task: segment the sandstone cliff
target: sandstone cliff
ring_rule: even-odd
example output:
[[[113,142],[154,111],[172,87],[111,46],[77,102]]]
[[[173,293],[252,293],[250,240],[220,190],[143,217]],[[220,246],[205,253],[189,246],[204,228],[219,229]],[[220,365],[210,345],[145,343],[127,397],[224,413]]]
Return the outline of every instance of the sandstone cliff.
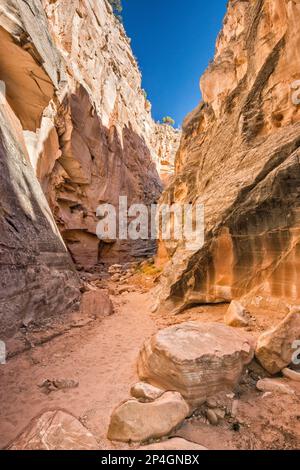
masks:
[[[164,185],[167,186],[175,172],[175,159],[177,151],[179,147],[181,136],[181,130],[173,127],[167,124],[156,124],[152,133],[151,146],[155,151],[158,170],[161,179]]]
[[[230,0],[222,31],[217,41],[215,58],[201,79],[203,102],[185,119],[181,144],[176,163],[176,177],[163,196],[163,202],[203,202],[205,206],[205,243],[203,249],[193,252],[187,251],[184,244],[161,243],[160,252],[170,259],[161,280],[160,294],[162,306],[179,311],[187,306],[202,303],[227,302],[234,298],[243,298],[244,303],[273,309],[300,302],[299,254],[300,250],[299,197],[300,169],[299,165],[300,127],[299,87],[300,71],[300,34],[299,30],[300,2],[280,0]]]
[[[141,85],[141,76],[122,24],[116,19],[107,0],[27,0],[2,0],[0,7],[1,160],[1,247],[1,276],[0,307],[3,330],[16,330],[21,324],[62,312],[75,303],[79,297],[77,277],[66,247],[77,267],[90,268],[101,262],[115,262],[152,254],[156,243],[142,240],[136,242],[118,241],[105,244],[96,237],[96,208],[103,203],[110,203],[118,207],[119,195],[128,196],[128,204],[143,203],[149,205],[159,198],[162,187],[157,170],[160,158],[156,151],[155,132],[157,128],[151,116],[151,105],[145,98]],[[48,201],[44,198],[41,187]]]
[[[45,19],[38,9],[33,10],[37,16],[36,28],[32,33],[31,39],[40,39],[35,48],[26,32],[30,25],[29,7],[20,2],[26,9],[18,8],[19,4],[10,2],[2,2],[0,8],[0,74],[1,84],[0,107],[0,192],[1,196],[0,209],[0,335],[2,340],[6,336],[12,336],[22,325],[26,326],[33,321],[39,322],[50,316],[65,312],[79,300],[78,278],[65,246],[58,231],[45,198],[31,166],[23,135],[23,128],[35,129],[39,122],[41,114],[53,95],[60,63],[46,28]]]

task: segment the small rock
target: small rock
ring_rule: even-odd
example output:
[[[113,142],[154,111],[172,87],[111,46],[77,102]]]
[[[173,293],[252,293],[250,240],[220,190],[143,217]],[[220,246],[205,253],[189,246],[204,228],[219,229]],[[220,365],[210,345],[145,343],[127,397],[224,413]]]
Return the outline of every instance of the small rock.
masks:
[[[122,265],[116,264],[111,266],[110,266],[108,270],[109,275],[110,274],[114,274],[118,273],[122,271]]]
[[[264,400],[264,398],[268,398],[268,397],[272,396],[272,392],[265,392],[262,397]]]
[[[231,416],[234,417],[237,415],[238,408],[239,406],[239,402],[238,400],[234,400],[232,404],[231,411]]]
[[[218,417],[215,412],[211,409],[207,409],[209,410],[206,410],[206,416],[210,424],[216,426],[218,423],[219,422]]]
[[[131,292],[135,292],[136,290],[135,286],[129,285],[125,285],[127,286],[122,286],[118,288],[118,292],[121,296],[124,293]]]
[[[148,440],[152,438],[160,438],[167,435],[181,423],[189,414],[190,410],[188,405],[179,393],[175,392],[167,392],[158,399],[150,403],[141,403],[134,399],[127,401],[116,408],[112,414],[108,432],[108,439],[115,441],[128,442],[140,442]]]
[[[224,320],[227,325],[233,327],[248,327],[251,320],[251,316],[243,306],[242,304],[237,301],[232,301],[225,315]]]
[[[82,297],[80,308],[80,310],[85,316],[92,317],[106,317],[112,315],[114,312],[114,308],[109,296],[108,290],[95,290],[97,291],[89,292],[85,293]]]
[[[231,429],[235,432],[240,432],[241,426],[242,425],[238,422],[236,422],[232,424]]]
[[[193,442],[187,441],[185,439],[179,438],[174,438],[166,440],[164,442],[160,442],[145,446],[143,446],[136,450],[156,451],[154,450],[176,450],[181,451],[179,450],[185,451],[189,450],[190,451],[205,451],[208,449],[204,447]]]
[[[295,371],[291,369],[286,368],[282,370],[282,372],[283,376],[293,381],[300,382],[300,373]]]
[[[294,395],[295,391],[286,383],[282,381],[275,379],[265,379],[258,381],[256,386],[259,391],[266,392],[271,392],[283,394]]]
[[[207,400],[206,403],[207,407],[211,409],[217,408],[218,406],[217,401],[215,399],[211,398]]]
[[[219,420],[220,420],[224,419],[226,415],[226,411],[223,409],[214,409],[214,411]]]
[[[79,382],[74,380],[60,379],[52,379],[54,380],[45,379],[41,384],[37,386],[42,389],[43,393],[48,394],[55,391],[70,389],[76,388],[79,386]]]
[[[156,400],[158,398],[165,393],[165,390],[160,389],[148,384],[144,382],[140,382],[134,385],[133,385],[130,392],[133,397],[137,399],[142,399],[152,401]]]

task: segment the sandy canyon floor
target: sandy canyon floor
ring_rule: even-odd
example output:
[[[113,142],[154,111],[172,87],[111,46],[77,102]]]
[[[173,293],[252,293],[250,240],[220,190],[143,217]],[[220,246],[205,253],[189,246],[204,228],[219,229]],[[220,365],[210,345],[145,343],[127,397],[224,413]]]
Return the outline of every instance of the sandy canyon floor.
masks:
[[[95,436],[101,449],[129,449],[129,445],[109,442],[106,437],[110,416],[114,408],[122,401],[128,398],[131,385],[138,381],[136,370],[136,361],[139,350],[145,339],[166,326],[190,320],[222,322],[227,305],[194,308],[179,316],[167,315],[160,317],[150,312],[153,301],[151,290],[152,279],[144,275],[137,275],[129,282],[135,288],[120,295],[112,295],[115,311],[113,315],[102,320],[79,324],[74,328],[67,328],[65,332],[39,346],[35,346],[11,358],[6,365],[0,367],[0,398],[1,402],[0,417],[0,448],[6,448],[36,415],[50,409],[64,409],[78,418]],[[223,402],[225,409],[234,398],[236,405],[235,416],[226,417],[216,426],[212,426],[200,415],[195,415],[188,419],[184,423],[173,435],[198,443],[212,450],[223,449],[300,449],[300,383],[291,383],[295,390],[295,396],[270,394],[265,395],[256,390],[255,384],[259,377],[266,377],[265,373],[258,364],[252,363],[234,396],[226,398],[227,403]],[[39,385],[46,380],[58,379],[75,380],[79,387],[55,391],[46,395]],[[252,329],[254,336],[281,318],[271,318],[256,311],[256,322]],[[110,281],[105,281],[105,285],[113,292],[117,285]]]

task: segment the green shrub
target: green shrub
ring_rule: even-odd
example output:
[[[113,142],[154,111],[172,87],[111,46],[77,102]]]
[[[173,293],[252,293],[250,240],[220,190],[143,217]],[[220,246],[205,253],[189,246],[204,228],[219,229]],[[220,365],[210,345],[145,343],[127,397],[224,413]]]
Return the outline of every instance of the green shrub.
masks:
[[[108,0],[112,8],[114,13],[119,20],[122,21],[122,18],[121,13],[123,10],[122,4],[122,0]]]
[[[167,116],[163,118],[163,123],[166,124],[173,126],[175,125],[175,120],[169,116]]]

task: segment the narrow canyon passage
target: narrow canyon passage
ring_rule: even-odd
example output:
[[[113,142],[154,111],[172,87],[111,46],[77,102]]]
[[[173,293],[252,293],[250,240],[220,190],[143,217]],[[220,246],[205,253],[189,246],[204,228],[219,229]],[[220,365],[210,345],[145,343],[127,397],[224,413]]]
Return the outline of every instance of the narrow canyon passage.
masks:
[[[176,129],[174,119],[167,114],[158,121],[143,85],[141,72],[120,14],[121,0],[1,0],[0,11],[0,448],[14,450],[126,450],[131,449],[180,450],[299,450],[300,444],[300,55],[290,51],[300,51],[300,2],[280,0],[229,0],[213,57],[200,80],[196,105]],[[154,213],[157,206],[166,216],[158,223]],[[198,62],[190,68],[198,82]],[[180,77],[169,73],[163,85]],[[178,94],[177,99],[188,103],[188,96]],[[182,18],[176,28],[181,34]]]

